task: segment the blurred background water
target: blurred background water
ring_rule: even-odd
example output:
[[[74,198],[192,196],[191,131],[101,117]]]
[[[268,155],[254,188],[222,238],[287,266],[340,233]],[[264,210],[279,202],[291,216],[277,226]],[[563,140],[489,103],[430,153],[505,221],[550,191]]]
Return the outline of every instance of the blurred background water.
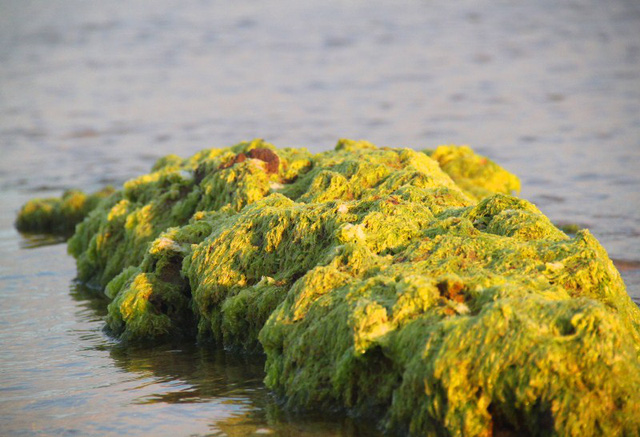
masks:
[[[447,143],[468,144],[521,177],[523,194],[557,223],[575,223],[592,231],[615,260],[636,303],[640,301],[640,4],[636,0],[566,1],[325,0],[321,2],[165,0],[91,2],[78,0],[0,0],[0,387],[0,435],[349,435],[376,434],[364,424],[344,417],[291,417],[281,412],[262,384],[262,358],[237,356],[181,344],[148,350],[123,350],[101,332],[104,303],[73,282],[76,267],[59,240],[38,236],[21,236],[11,227],[18,207],[30,197],[58,195],[70,186],[90,191],[147,172],[155,159],[170,152],[186,157],[203,148],[226,146],[259,136],[279,146],[306,147],[315,152],[332,148],[339,137],[366,139],[381,146],[427,148]]]

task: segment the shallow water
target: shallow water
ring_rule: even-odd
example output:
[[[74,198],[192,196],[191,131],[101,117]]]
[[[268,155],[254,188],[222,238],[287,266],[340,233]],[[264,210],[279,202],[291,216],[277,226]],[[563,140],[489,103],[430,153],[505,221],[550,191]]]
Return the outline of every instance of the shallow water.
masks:
[[[523,195],[558,223],[574,223],[590,228],[617,263],[632,297],[640,303],[640,170],[640,5],[634,0],[539,2],[406,0],[394,2],[346,0],[316,2],[242,0],[234,2],[183,1],[178,8],[170,1],[107,2],[3,0],[0,4],[0,291],[0,434],[5,435],[144,435],[244,435],[274,433],[281,435],[361,435],[374,433],[361,422],[337,417],[285,416],[263,386],[261,357],[244,357],[181,344],[152,350],[123,351],[101,332],[104,304],[73,282],[75,265],[58,238],[19,235],[11,226],[17,208],[30,197],[56,195],[69,186],[91,190],[147,172],[155,159],[169,152],[187,156],[205,147],[224,146],[259,136],[279,146],[303,146],[315,151],[331,148],[339,137],[367,139],[379,145],[429,148],[444,143],[469,144],[522,177]]]

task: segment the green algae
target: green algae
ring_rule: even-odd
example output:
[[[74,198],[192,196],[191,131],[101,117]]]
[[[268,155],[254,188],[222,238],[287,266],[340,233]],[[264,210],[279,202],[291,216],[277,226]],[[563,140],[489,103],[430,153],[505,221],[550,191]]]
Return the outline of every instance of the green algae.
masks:
[[[88,213],[69,243],[69,251],[77,258],[79,279],[104,287],[110,300],[107,324],[112,334],[126,342],[157,341],[175,337],[195,337],[224,348],[266,352],[266,383],[291,410],[349,410],[352,414],[376,417],[387,432],[420,435],[638,435],[640,428],[640,312],[627,295],[621,278],[605,251],[587,230],[579,231],[571,238],[551,223],[532,203],[509,195],[520,188],[517,178],[467,147],[441,146],[433,152],[380,148],[363,141],[340,140],[335,150],[314,155],[303,149],[278,149],[260,139],[224,149],[205,150],[185,160],[173,155],[158,160],[151,173],[130,181]]]
[[[518,178],[487,158],[477,154],[467,146],[442,145],[433,150],[424,150],[428,155],[439,163],[441,167],[456,183],[466,193],[475,199],[479,200],[494,193],[509,194],[520,192],[520,182]]]
[[[19,212],[15,224],[18,230],[22,232],[31,232],[48,233],[68,235],[73,233],[76,225],[82,221],[90,211],[94,209],[104,198],[110,196],[115,190],[111,187],[107,187],[97,192],[89,195],[77,190],[66,190],[60,198],[34,199],[26,203]]]

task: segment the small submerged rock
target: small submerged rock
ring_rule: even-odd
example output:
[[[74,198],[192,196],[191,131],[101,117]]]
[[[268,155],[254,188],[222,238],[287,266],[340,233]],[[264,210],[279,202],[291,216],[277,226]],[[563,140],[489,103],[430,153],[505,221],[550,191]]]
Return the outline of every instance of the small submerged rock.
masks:
[[[172,155],[157,162],[151,173],[132,180],[96,205],[77,227],[68,249],[77,258],[79,279],[103,287],[111,299],[107,324],[113,335],[127,342],[156,341],[180,337],[211,341],[218,347],[267,353],[266,383],[291,410],[343,408],[353,414],[374,417],[387,432],[417,435],[637,435],[640,431],[640,310],[631,302],[618,272],[597,240],[585,229],[569,238],[532,204],[510,195],[519,189],[518,178],[467,147],[446,146],[424,153],[408,149],[378,148],[364,141],[340,140],[335,150],[314,155],[303,149],[278,149],[260,139],[224,149],[206,149],[185,160]]]
[[[73,233],[76,225],[84,219],[89,212],[95,208],[100,201],[114,193],[115,189],[111,187],[107,187],[95,193],[88,195],[78,190],[68,190],[59,198],[34,199],[26,203],[19,212],[15,224],[17,229],[22,232],[34,232],[69,235]]]

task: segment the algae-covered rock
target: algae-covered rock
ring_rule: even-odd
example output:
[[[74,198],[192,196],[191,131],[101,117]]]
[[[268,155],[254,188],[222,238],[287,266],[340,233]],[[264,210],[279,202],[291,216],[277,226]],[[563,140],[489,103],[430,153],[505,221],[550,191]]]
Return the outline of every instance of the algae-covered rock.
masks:
[[[481,436],[502,435],[638,435],[640,428],[640,310],[630,300],[619,274],[598,241],[586,229],[569,238],[532,204],[509,194],[520,187],[516,177],[466,147],[444,146],[426,154],[407,149],[378,148],[367,142],[341,140],[333,151],[313,155],[303,149],[278,149],[260,139],[224,149],[205,150],[185,160],[172,155],[159,161],[149,174],[127,182],[123,188],[96,206],[81,223],[69,243],[69,251],[77,258],[79,278],[103,286],[111,300],[107,324],[112,334],[127,342],[158,341],[172,337],[197,338],[223,348],[266,352],[266,383],[290,410],[346,410],[356,415],[372,416],[391,434]]]
[[[65,234],[72,234],[76,225],[84,219],[89,212],[95,208],[102,199],[111,195],[115,190],[111,187],[107,187],[97,192],[89,195],[77,190],[68,190],[59,198],[34,199],[25,204],[19,212],[15,223],[18,230],[25,232],[31,232]]]
[[[456,183],[459,187],[469,195],[478,200],[495,193],[510,194],[520,191],[520,183],[517,177],[487,158],[476,154],[472,149],[467,146],[442,145],[433,150],[424,150],[428,155],[439,163],[441,167]]]

